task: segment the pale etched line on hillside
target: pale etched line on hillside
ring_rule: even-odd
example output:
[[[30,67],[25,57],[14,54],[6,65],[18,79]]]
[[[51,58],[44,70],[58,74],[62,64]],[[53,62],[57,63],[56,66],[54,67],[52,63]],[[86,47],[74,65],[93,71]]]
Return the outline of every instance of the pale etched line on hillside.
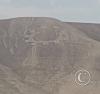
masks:
[[[24,66],[28,64],[28,62],[30,55],[28,55],[22,63],[23,67]]]
[[[9,49],[10,52],[13,56],[15,52],[14,51],[13,47]]]
[[[4,34],[3,33],[1,41],[4,47],[7,48],[8,48],[7,45],[6,41],[7,33],[5,31]]]
[[[4,39],[2,41],[5,48],[8,48],[6,43]]]
[[[16,33],[15,38],[15,43],[14,44],[15,48],[18,48],[18,39],[17,34],[19,33]]]

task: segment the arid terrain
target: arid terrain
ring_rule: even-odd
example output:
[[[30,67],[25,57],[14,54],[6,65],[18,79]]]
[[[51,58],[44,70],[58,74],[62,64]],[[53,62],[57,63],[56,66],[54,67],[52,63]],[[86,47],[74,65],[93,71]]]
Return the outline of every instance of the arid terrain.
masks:
[[[20,17],[18,18],[14,18],[10,19],[0,20],[0,94],[99,94],[100,92],[100,24],[86,23],[64,22],[61,21],[53,18],[41,17]],[[75,74],[80,70],[87,70],[90,74],[90,81],[85,85],[79,85],[75,80]],[[84,79],[80,78],[81,74],[77,76],[79,76],[78,80],[83,83],[89,79],[82,81]]]

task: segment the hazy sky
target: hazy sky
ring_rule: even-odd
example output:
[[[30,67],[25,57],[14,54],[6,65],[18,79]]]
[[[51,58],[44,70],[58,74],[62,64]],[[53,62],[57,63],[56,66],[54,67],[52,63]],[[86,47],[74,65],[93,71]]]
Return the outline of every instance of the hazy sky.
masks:
[[[17,17],[22,16],[20,17],[26,16],[30,16],[37,17],[35,16],[42,17],[40,16],[45,17],[54,17],[59,19],[63,21],[72,21],[77,22],[75,21],[82,22],[97,22],[95,23],[99,22],[100,24],[100,0],[0,0],[0,19],[10,18],[15,17]]]

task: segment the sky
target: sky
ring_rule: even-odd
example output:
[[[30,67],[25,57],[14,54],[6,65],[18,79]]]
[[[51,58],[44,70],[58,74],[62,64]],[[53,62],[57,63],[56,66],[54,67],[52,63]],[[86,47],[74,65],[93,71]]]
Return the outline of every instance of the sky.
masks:
[[[56,18],[63,21],[70,22],[77,22],[94,23],[100,23],[100,0],[0,0],[0,19],[5,19],[19,17],[51,17]]]

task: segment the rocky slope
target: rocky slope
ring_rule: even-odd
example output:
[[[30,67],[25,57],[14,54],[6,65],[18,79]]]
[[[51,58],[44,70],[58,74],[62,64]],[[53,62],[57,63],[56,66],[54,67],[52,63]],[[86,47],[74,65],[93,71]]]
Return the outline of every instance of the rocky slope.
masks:
[[[22,17],[20,18],[16,18],[5,20],[0,20],[0,94],[65,94],[69,92],[68,94],[78,94],[78,91],[82,91],[85,89],[77,87],[78,88],[74,87],[76,84],[73,80],[76,71],[81,69],[85,69],[89,71],[91,74],[91,83],[86,87],[90,89],[88,90],[87,88],[85,94],[91,94],[91,90],[96,87],[96,88],[97,89],[92,92],[96,91],[100,92],[99,90],[100,86],[99,84],[97,84],[100,80],[100,41],[100,34],[99,29],[100,31],[100,25],[98,24],[76,23],[68,23],[70,22],[65,23],[56,19],[43,17]],[[72,87],[72,90],[68,89]],[[92,93],[95,94],[99,94],[97,93]],[[75,92],[71,92],[74,91],[75,89]]]

